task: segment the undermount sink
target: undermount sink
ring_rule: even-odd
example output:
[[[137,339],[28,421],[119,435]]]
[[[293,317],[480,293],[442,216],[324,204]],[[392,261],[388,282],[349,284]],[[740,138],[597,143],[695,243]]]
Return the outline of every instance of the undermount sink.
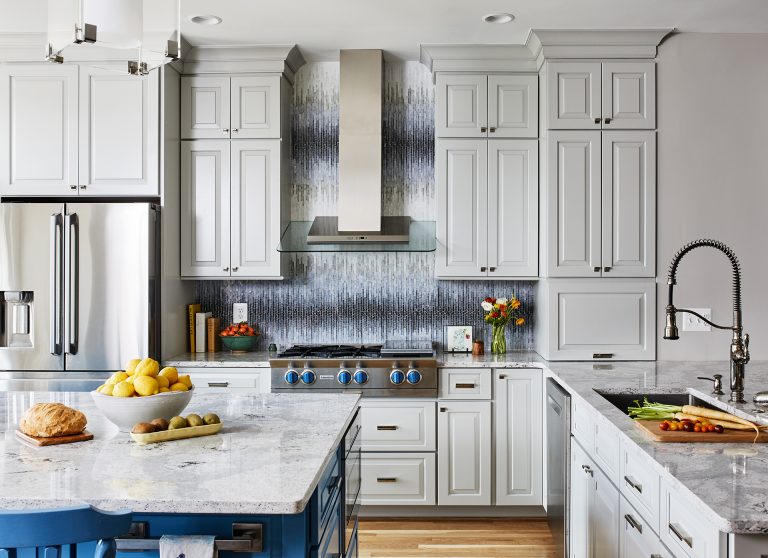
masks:
[[[593,390],[619,409],[625,414],[628,414],[628,407],[635,406],[635,401],[642,403],[643,399],[647,398],[650,402],[681,406],[686,405],[694,405],[711,406],[694,396],[687,393],[622,393],[608,392],[595,389]]]

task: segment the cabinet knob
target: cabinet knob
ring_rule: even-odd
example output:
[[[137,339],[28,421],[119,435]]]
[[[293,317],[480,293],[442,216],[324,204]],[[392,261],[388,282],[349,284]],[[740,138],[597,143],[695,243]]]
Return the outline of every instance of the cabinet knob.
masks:
[[[589,474],[592,478],[594,475],[594,473],[592,469],[589,465],[583,464],[582,467],[583,471],[587,474]]]
[[[482,272],[486,272],[487,268],[485,267],[481,267],[480,270]]]
[[[595,118],[594,121],[595,124],[599,124],[601,122],[601,118]]]
[[[487,131],[487,127],[484,126],[480,128],[481,133],[486,133]]]
[[[223,271],[227,272],[229,271],[229,267],[225,267],[224,266]]]
[[[494,272],[496,271],[496,267],[490,267],[489,270],[489,272]]]
[[[239,131],[239,129],[235,128],[233,128],[232,131],[232,133],[238,133]]]
[[[490,127],[489,130],[490,133],[495,133],[496,131],[496,127]]]
[[[230,129],[228,128],[223,128],[222,131],[224,134],[228,134],[230,131]]]
[[[85,190],[87,187],[87,185],[80,185],[79,188],[83,190]]]
[[[605,124],[610,124],[612,119],[610,118],[605,118],[604,121]]]
[[[445,407],[440,407],[440,412],[447,412],[447,408]]]
[[[595,266],[593,269],[594,272],[599,273],[601,269],[599,266]]]
[[[237,272],[239,269],[240,268],[236,266],[235,265],[232,269],[233,272]]]
[[[77,190],[77,185],[70,185],[70,189],[73,190]]]
[[[612,268],[608,266],[609,267],[604,267],[603,270],[605,272],[610,272]]]

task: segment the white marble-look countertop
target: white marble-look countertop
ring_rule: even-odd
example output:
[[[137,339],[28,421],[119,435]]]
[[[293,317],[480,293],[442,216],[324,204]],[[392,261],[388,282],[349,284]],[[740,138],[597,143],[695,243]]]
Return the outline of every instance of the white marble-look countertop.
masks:
[[[647,394],[662,393],[684,393],[688,390],[695,395],[711,398],[711,383],[695,377],[722,373],[725,395],[719,397],[719,407],[754,419],[752,398],[757,391],[768,389],[768,361],[751,362],[747,366],[745,398],[749,403],[735,406],[728,403],[728,361],[718,362],[623,362],[603,363],[581,362],[547,362],[546,367],[571,392],[612,422],[624,436],[639,447],[652,458],[659,472],[666,475],[686,493],[694,497],[689,499],[720,531],[739,533],[768,533],[768,444],[700,443],[663,443],[650,441],[629,417],[595,391]]]
[[[264,351],[252,352],[238,352],[220,351],[218,352],[192,353],[183,353],[163,361],[163,366],[171,366],[179,368],[269,368],[269,359],[272,353]]]
[[[0,395],[0,509],[31,509],[64,506],[85,502],[106,510],[127,508],[133,511],[154,513],[293,514],[303,511],[354,415],[360,399],[356,394],[196,394],[183,414],[216,412],[225,425],[218,435],[139,446],[102,416],[93,403],[89,393],[6,392]],[[14,433],[21,415],[32,403],[57,400],[83,411],[89,419],[87,429],[95,435],[93,441],[37,448],[20,441]]]

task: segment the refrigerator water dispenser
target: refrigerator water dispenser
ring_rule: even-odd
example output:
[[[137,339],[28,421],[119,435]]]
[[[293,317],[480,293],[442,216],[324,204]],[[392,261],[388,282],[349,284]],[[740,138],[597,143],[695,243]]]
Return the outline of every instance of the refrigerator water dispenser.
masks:
[[[7,291],[0,293],[0,347],[9,348],[28,348],[33,347],[32,337],[33,325],[33,291]]]

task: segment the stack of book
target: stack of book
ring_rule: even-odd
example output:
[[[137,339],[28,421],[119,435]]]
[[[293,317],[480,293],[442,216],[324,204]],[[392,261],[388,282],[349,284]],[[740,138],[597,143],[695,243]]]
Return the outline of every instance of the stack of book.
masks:
[[[202,312],[202,308],[200,304],[188,304],[189,330],[189,339],[190,353],[217,352],[220,348],[220,343],[218,334],[221,328],[221,322],[220,318],[213,318],[211,312]]]

